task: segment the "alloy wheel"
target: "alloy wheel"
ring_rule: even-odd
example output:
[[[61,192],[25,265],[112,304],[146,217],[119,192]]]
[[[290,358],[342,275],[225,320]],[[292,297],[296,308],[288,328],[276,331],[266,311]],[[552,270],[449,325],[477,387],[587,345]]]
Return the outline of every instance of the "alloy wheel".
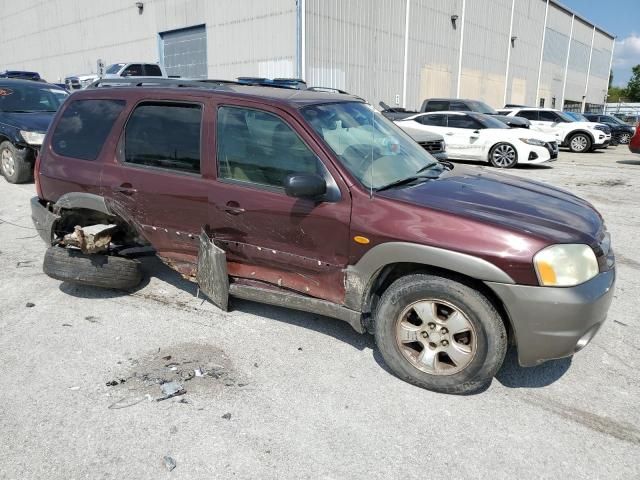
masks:
[[[511,145],[503,144],[498,146],[493,150],[492,155],[492,159],[495,166],[502,167],[508,167],[512,165],[515,161],[517,155],[515,150]]]
[[[630,140],[631,136],[629,133],[622,133],[622,134],[618,136],[618,142],[621,144],[628,144]]]
[[[585,150],[587,148],[588,144],[588,139],[583,135],[575,135],[571,140],[571,149],[576,152],[581,152]]]
[[[473,325],[462,311],[450,303],[440,300],[431,299],[418,301],[410,305],[403,310],[396,323],[396,339],[398,347],[404,358],[410,362],[415,368],[432,375],[451,375],[459,372],[468,366],[475,356],[477,349],[477,335]]]
[[[15,163],[12,152],[8,148],[4,148],[0,154],[0,159],[2,170],[6,177],[10,177],[14,175],[15,171]]]

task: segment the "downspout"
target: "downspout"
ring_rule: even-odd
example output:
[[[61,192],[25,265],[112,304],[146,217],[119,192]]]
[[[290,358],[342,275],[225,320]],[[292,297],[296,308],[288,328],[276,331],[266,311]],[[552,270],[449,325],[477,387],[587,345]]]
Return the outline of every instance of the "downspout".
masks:
[[[406,0],[405,23],[404,55],[403,78],[403,86],[402,107],[406,109],[407,103],[407,86],[408,64],[408,57],[409,35],[410,13],[410,6],[411,0]]]
[[[548,15],[549,5],[549,0],[546,1],[545,17],[543,31],[541,50],[540,55],[539,66],[539,70],[536,88],[536,98],[535,102],[537,107],[539,104],[539,90],[541,78],[543,59],[545,44],[546,31]]]
[[[564,110],[564,104],[566,88],[566,83],[568,74],[568,70],[569,60],[571,52],[571,47],[573,36],[575,17],[573,14],[571,24],[571,30],[567,52],[567,56],[565,64],[565,68],[564,75],[562,92],[560,104],[560,110]]]
[[[297,77],[300,79],[305,80],[306,73],[305,64],[306,60],[305,56],[306,42],[305,7],[305,0],[296,0],[296,65]]]
[[[510,28],[508,42],[508,48],[506,65],[505,80],[504,96],[503,101],[503,106],[507,104],[507,96],[509,76],[510,64],[511,51],[513,47],[512,41],[513,35],[513,22],[514,16],[515,0],[512,0],[511,18],[510,23]]]
[[[460,98],[461,82],[462,60],[463,49],[464,43],[464,30],[465,20],[466,0],[463,0],[462,8],[461,23],[461,34],[459,54],[458,69],[458,76],[457,83],[456,98]]]

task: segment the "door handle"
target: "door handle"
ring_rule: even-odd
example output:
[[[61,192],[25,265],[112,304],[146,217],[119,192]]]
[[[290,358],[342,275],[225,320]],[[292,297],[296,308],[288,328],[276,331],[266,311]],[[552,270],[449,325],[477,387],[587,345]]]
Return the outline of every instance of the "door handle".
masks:
[[[232,215],[238,215],[245,212],[245,209],[240,207],[239,203],[234,201],[228,201],[224,208],[223,207],[224,211]]]
[[[446,135],[450,136],[455,134],[452,132],[446,132]]]
[[[112,191],[126,195],[132,195],[136,193],[137,193],[137,189],[133,188],[134,187],[130,184],[128,183],[124,183],[119,186],[116,186],[112,187]]]

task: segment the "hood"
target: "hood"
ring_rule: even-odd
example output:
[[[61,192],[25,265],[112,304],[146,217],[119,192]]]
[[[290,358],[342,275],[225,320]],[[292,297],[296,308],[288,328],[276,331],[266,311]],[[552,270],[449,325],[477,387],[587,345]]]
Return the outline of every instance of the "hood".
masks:
[[[47,130],[52,120],[56,113],[52,112],[17,113],[5,112],[0,112],[0,122],[11,126],[21,130],[32,131],[46,133]]]
[[[601,233],[603,222],[598,212],[586,201],[564,190],[537,182],[521,179],[510,175],[476,170],[466,167],[456,166],[453,171],[444,172],[440,178],[411,186],[384,191],[377,195],[403,201],[428,208],[435,209],[508,228],[525,235],[530,235],[554,243],[584,243],[594,246]]]
[[[604,126],[606,125],[599,123],[595,122],[575,121],[577,122],[573,122],[569,125],[576,126],[587,129],[595,129],[596,126]]]

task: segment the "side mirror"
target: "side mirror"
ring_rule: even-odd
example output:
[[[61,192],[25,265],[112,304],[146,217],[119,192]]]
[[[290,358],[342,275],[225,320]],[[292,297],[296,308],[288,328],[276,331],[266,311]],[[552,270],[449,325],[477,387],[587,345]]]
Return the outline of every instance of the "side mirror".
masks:
[[[285,193],[289,196],[299,198],[307,198],[314,199],[322,196],[326,194],[327,188],[326,181],[320,176],[316,174],[302,173],[296,173],[286,176],[284,183]]]

